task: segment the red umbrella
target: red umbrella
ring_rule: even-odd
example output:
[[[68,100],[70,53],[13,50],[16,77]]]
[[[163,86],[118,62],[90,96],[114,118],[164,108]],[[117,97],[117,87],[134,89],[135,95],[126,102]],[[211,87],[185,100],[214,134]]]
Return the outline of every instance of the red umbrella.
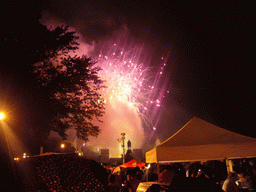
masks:
[[[136,167],[137,161],[136,159],[133,159],[129,161],[128,162],[121,165],[119,166],[122,167],[126,167],[124,168],[131,167]]]
[[[132,159],[132,160],[124,164],[120,165],[117,167],[114,168],[114,170],[113,168],[111,172],[114,173],[123,171],[124,169],[131,168],[139,167],[141,168],[145,166],[145,163],[141,162],[137,162],[137,161],[136,159]]]

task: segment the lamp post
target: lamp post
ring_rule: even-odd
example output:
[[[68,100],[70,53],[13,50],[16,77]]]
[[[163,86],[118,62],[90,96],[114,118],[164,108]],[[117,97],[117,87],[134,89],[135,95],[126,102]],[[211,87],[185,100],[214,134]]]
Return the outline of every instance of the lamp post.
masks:
[[[125,133],[121,133],[121,135],[122,137],[118,139],[116,139],[120,142],[122,142],[123,154],[123,165],[125,162],[125,141],[124,143],[125,139]]]

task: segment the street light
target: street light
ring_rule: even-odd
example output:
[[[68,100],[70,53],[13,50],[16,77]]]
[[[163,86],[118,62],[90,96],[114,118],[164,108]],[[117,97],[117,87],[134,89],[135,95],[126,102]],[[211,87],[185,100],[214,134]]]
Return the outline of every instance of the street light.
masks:
[[[118,139],[117,138],[118,142],[122,142],[123,154],[123,165],[125,162],[125,146],[124,142],[125,140],[125,136],[126,134],[125,133],[121,133],[121,135],[122,137]]]
[[[62,149],[65,148],[65,144],[62,143],[61,146]]]
[[[26,153],[23,153],[23,158],[24,158],[28,157]]]
[[[4,119],[5,118],[5,114],[2,112],[0,112],[0,120]]]

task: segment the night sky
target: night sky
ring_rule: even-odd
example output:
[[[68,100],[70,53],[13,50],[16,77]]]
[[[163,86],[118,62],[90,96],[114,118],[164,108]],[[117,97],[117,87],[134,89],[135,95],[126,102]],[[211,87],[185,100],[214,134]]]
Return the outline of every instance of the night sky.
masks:
[[[114,1],[101,2],[96,0],[86,4],[82,1],[60,1],[54,0],[44,4],[43,11],[44,22],[49,22],[49,18],[53,19],[56,23],[67,24],[82,35],[84,42],[90,44],[94,41],[99,42],[106,39],[112,38],[116,31],[125,28],[129,31],[129,35],[134,38],[146,41],[155,58],[160,57],[168,51],[170,54],[165,74],[169,80],[171,94],[164,102],[165,109],[161,112],[162,117],[155,134],[162,142],[169,137],[185,124],[194,116],[198,117],[217,126],[242,134],[256,138],[255,123],[255,72],[254,68],[255,62],[255,39],[256,29],[255,13],[256,5],[255,1],[243,1],[239,2],[229,1],[214,2],[172,1],[154,1],[128,1],[124,2]],[[5,90],[9,90],[8,96],[18,103],[11,103],[17,107],[29,102],[29,94],[19,90],[25,100],[17,97],[6,84]],[[2,75],[9,82],[8,86],[15,84],[10,76]]]
[[[109,36],[117,29],[124,24],[128,27],[130,35],[141,39],[146,38],[149,43],[153,48],[157,56],[166,51],[171,50],[168,68],[170,75],[170,80],[175,86],[178,91],[174,99],[178,107],[185,109],[184,113],[190,114],[183,118],[183,115],[178,114],[169,119],[170,125],[172,121],[178,122],[179,126],[184,125],[191,116],[196,116],[216,125],[246,135],[256,137],[255,126],[255,99],[254,95],[255,83],[254,69],[255,57],[255,15],[254,10],[256,4],[254,1],[238,2],[229,1],[219,2],[207,2],[201,1],[197,2],[189,1],[158,1],[154,3],[149,1],[129,1],[125,2],[109,1],[101,3],[94,1],[86,4],[81,1],[59,4],[58,0],[50,4],[52,5],[47,7],[47,11],[68,24],[72,25],[86,37],[93,40],[100,40]],[[165,108],[171,110],[172,106],[168,106],[168,100]],[[163,130],[167,132],[170,127],[166,126]],[[158,130],[160,135],[162,130]],[[109,25],[104,23],[108,21]],[[176,120],[180,117],[180,121]]]

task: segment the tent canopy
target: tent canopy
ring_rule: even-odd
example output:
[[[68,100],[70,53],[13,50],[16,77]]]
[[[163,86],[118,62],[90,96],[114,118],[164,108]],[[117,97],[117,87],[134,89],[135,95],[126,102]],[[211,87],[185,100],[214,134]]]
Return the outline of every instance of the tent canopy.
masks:
[[[185,125],[171,137],[162,143],[146,153],[146,163],[169,162],[179,162],[196,161],[219,160],[227,159],[256,157],[256,139],[235,133],[221,128],[200,119],[196,117],[194,117]]]

